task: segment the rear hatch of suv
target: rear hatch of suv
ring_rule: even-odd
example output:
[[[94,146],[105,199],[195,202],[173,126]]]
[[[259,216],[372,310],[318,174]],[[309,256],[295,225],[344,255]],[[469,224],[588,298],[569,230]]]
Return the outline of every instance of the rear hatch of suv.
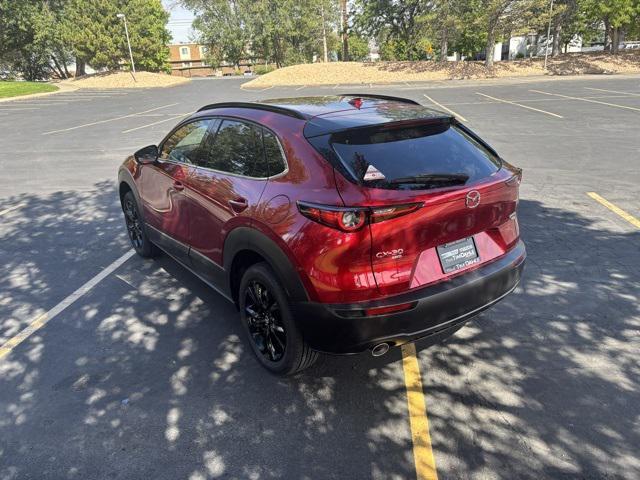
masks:
[[[317,124],[325,124],[324,132],[308,140],[337,168],[336,186],[346,206],[365,207],[370,211],[368,227],[371,235],[371,261],[373,274],[381,294],[395,294],[444,280],[467,272],[498,258],[515,246],[519,236],[516,215],[520,171],[501,160],[495,152],[472,132],[449,116],[429,114],[411,118],[421,107],[403,107],[395,119],[389,107],[384,113],[388,121],[371,125],[354,119],[347,121],[341,113],[338,124],[348,127],[327,131],[332,115],[325,115]],[[349,114],[370,116],[374,113],[363,111]]]

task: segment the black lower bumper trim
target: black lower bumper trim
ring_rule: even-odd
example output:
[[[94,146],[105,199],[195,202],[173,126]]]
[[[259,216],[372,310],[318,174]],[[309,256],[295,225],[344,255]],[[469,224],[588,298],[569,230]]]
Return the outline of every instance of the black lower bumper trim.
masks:
[[[374,301],[344,305],[334,305],[309,302],[298,303],[293,306],[295,317],[308,344],[316,350],[328,353],[345,354],[362,352],[382,342],[399,345],[425,337],[439,335],[447,331],[455,331],[457,327],[498,302],[515,289],[521,279],[526,257],[524,243],[520,242],[503,256],[487,265],[435,285]],[[369,317],[344,316],[344,312],[401,304],[409,302],[417,302],[417,306],[409,311],[386,315]]]

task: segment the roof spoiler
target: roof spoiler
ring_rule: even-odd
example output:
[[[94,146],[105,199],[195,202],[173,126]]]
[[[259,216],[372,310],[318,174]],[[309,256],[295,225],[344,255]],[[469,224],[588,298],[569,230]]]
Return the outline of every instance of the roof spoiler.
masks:
[[[268,111],[275,113],[278,113],[290,116],[298,119],[305,120],[309,119],[310,117],[301,113],[301,112],[288,108],[275,105],[255,102],[220,102],[222,103],[217,103],[206,105],[199,109],[198,112],[209,110],[224,108],[247,108]]]
[[[342,93],[341,96],[349,96],[363,98],[371,98],[375,99],[386,100],[415,105],[421,105],[417,101],[401,97],[373,94],[349,93]]]

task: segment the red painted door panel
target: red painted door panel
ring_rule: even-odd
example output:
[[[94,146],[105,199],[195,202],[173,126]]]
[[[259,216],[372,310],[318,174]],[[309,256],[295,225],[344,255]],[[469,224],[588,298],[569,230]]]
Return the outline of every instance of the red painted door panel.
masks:
[[[237,226],[248,225],[255,212],[267,181],[263,179],[254,179],[236,176],[201,168],[194,168],[188,181],[190,200],[190,242],[192,249],[222,266],[222,251],[224,239],[229,231]]]
[[[183,243],[188,243],[189,232],[188,215],[188,200],[184,191],[184,183],[189,176],[192,166],[170,162],[159,161],[155,164],[142,166],[140,177],[139,186],[144,205],[145,219],[148,224],[176,240]]]
[[[189,194],[191,198],[190,225],[191,232],[190,239],[194,261],[199,262],[198,253],[222,266],[222,251],[224,240],[228,232],[237,226],[249,225],[253,216],[267,181],[260,172],[259,167],[265,162],[261,128],[254,124],[233,119],[222,119],[215,132],[206,141],[198,167],[194,168],[188,181]]]

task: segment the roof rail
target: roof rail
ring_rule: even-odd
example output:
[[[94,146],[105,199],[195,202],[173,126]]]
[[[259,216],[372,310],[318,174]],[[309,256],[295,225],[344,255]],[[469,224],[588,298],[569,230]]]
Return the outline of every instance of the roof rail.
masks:
[[[347,93],[339,94],[342,96],[350,96],[364,98],[372,98],[377,99],[394,101],[404,103],[416,105],[421,105],[416,101],[401,97],[373,94],[368,94],[352,93],[351,92]]]
[[[303,120],[307,120],[309,117],[295,110],[271,104],[247,102],[220,102],[222,103],[217,103],[206,105],[199,109],[198,112],[215,109],[224,108],[248,108],[269,111],[286,115]]]

